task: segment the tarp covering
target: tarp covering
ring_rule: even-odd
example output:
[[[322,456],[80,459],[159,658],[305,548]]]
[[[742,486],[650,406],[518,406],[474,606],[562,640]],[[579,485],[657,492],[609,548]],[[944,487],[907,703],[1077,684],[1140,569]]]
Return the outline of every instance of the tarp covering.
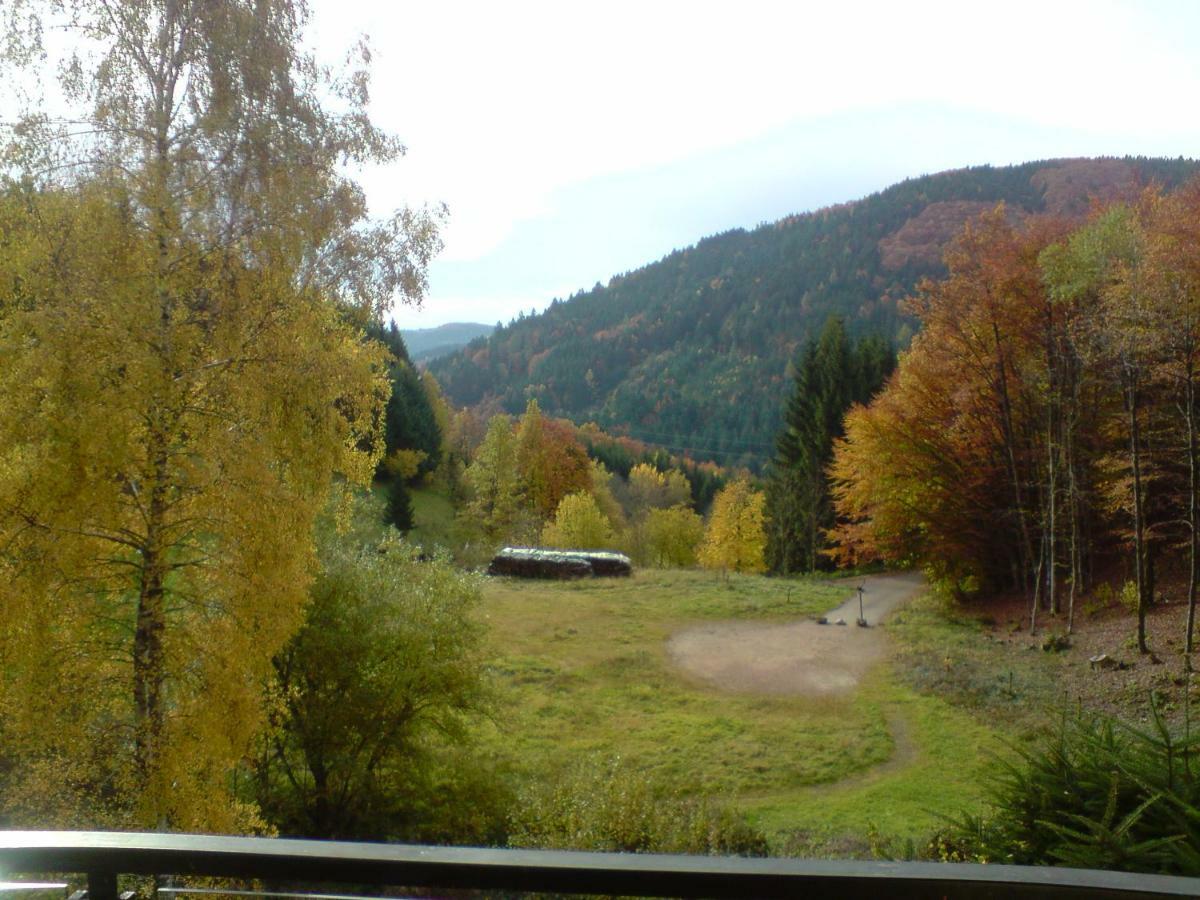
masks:
[[[624,554],[608,551],[550,550],[506,547],[495,556],[488,567],[488,574],[532,578],[565,579],[595,576],[600,577],[629,576],[632,572],[632,561]]]

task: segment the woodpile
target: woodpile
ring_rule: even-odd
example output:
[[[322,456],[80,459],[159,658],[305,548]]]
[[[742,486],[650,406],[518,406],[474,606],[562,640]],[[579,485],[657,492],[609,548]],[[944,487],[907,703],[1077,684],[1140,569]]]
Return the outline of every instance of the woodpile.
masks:
[[[493,558],[487,570],[487,574],[527,578],[558,579],[629,576],[632,572],[632,561],[624,554],[607,551],[571,551],[505,547]]]

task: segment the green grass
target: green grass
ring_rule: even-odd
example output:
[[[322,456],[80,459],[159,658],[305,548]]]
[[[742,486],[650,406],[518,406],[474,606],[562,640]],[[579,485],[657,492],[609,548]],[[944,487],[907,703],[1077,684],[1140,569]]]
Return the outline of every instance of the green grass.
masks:
[[[419,487],[410,489],[410,493],[413,509],[414,527],[409,534],[410,541],[429,547],[438,546],[449,548],[456,546],[458,540],[454,508],[450,500],[442,490],[432,487]]]
[[[998,745],[993,732],[937,696],[919,693],[882,665],[851,695],[843,698],[765,697],[724,693],[687,680],[671,668],[665,640],[677,630],[704,621],[735,619],[789,619],[823,613],[845,599],[851,588],[830,580],[732,576],[727,583],[704,571],[641,571],[632,578],[563,583],[488,580],[482,610],[490,629],[491,664],[501,691],[497,723],[486,741],[521,779],[554,779],[582,758],[617,758],[672,786],[716,795],[741,807],[771,838],[776,850],[797,846],[796,834],[807,849],[845,834],[862,836],[872,829],[890,838],[918,837],[938,826],[937,811],[978,804],[977,775],[985,763],[984,750]],[[905,748],[916,748],[913,760],[889,766],[896,750],[889,724],[900,720],[905,731]]]
[[[931,592],[917,598],[893,615],[886,626],[896,648],[897,671],[908,685],[921,692],[938,695],[993,722],[1003,723],[1006,730],[1023,737],[1045,725],[1048,713],[1060,708],[1063,704],[1058,678],[1064,664],[1062,655],[1028,650],[1014,655],[1011,649],[984,637],[984,628],[978,616],[986,610],[971,611]]]
[[[980,802],[979,781],[993,754],[1003,751],[995,732],[967,713],[938,698],[920,694],[896,681],[892,667],[882,665],[863,686],[859,702],[903,724],[913,756],[895,764],[891,762],[842,784],[794,795],[752,798],[743,803],[756,825],[800,851],[809,852],[837,844],[847,836],[863,840],[871,833],[888,842],[919,840],[943,825],[943,815],[965,809],[975,811]]]

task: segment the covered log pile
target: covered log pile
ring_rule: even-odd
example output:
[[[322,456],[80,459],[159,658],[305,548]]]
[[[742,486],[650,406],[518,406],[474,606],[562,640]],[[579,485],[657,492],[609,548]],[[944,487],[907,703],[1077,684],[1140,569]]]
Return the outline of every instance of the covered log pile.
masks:
[[[487,574],[529,578],[558,579],[627,576],[632,573],[632,561],[624,554],[607,551],[571,551],[505,547],[493,558],[487,570]]]

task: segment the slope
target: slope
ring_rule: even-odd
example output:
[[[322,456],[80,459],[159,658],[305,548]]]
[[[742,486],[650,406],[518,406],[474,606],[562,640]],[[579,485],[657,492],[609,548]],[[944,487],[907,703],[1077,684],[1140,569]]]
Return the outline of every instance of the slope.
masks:
[[[424,361],[448,354],[460,349],[477,338],[486,336],[492,333],[494,326],[477,323],[449,323],[435,327],[420,329],[407,329],[400,332],[408,349],[410,359],[415,363]]]
[[[942,274],[942,248],[967,220],[1003,201],[1015,218],[1041,212],[1079,217],[1093,201],[1131,197],[1152,180],[1172,188],[1199,170],[1194,161],[1129,158],[1032,162],[1012,167],[977,167],[911,179],[862,200],[710,237],[642,268],[553,304],[543,313],[518,319],[430,366],[455,403],[518,412],[532,396],[548,414],[585,421],[703,459],[758,468],[770,458],[787,388],[788,366],[800,344],[816,334],[829,315],[842,315],[851,334],[878,332],[905,346],[914,326],[898,305],[922,277]]]

